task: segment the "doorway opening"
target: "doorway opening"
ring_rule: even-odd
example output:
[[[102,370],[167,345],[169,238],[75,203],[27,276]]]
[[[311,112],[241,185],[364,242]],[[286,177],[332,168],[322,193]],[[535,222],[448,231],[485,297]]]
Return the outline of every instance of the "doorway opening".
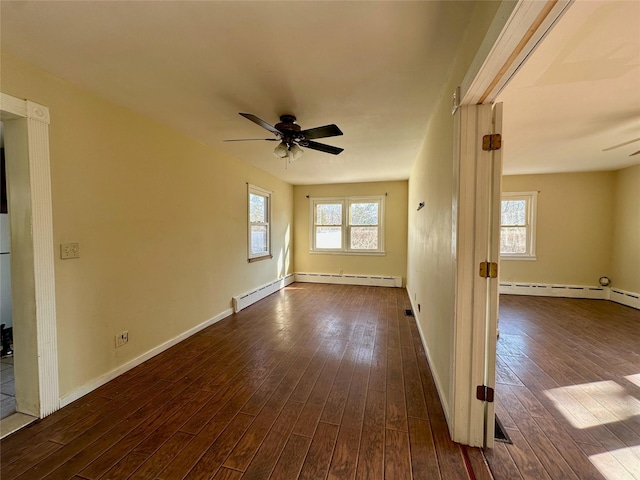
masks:
[[[48,129],[50,113],[46,107],[27,100],[23,100],[0,93],[0,118],[2,122],[5,146],[5,159],[7,186],[7,210],[11,212],[9,230],[11,250],[11,303],[14,353],[13,360],[15,399],[15,413],[0,421],[0,438],[7,435],[36,419],[45,417],[59,408],[59,394],[55,303],[55,280],[53,264],[53,238]]]

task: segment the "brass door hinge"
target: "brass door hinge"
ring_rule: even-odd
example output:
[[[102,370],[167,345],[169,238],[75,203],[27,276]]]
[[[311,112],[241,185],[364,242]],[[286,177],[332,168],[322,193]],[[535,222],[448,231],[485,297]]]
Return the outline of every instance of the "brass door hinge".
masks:
[[[478,400],[485,401],[491,403],[494,401],[494,389],[490,387],[483,385],[478,385],[476,392],[476,397]]]
[[[479,266],[479,273],[480,277],[485,278],[497,278],[498,274],[498,267],[497,263],[493,262],[481,262]]]
[[[501,147],[501,134],[492,134],[483,136],[482,143],[482,150],[487,151],[499,150]]]

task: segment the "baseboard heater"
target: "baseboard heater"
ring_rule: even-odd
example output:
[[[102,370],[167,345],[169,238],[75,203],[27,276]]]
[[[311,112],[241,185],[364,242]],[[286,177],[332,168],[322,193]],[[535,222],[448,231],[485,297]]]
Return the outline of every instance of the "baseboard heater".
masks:
[[[640,294],[630,292],[615,288],[595,286],[562,285],[550,284],[543,284],[519,282],[501,282],[499,290],[501,294],[538,296],[557,297],[592,299],[601,299],[613,301],[633,308],[640,309]]]
[[[350,285],[373,286],[393,287],[402,288],[402,277],[390,276],[374,276],[364,275],[342,274],[303,273],[296,273],[295,278],[296,282],[316,283],[339,284]]]
[[[237,296],[232,299],[234,312],[236,313],[275,292],[289,285],[295,281],[295,276],[293,273],[279,279],[264,285],[242,295]]]
[[[614,301],[618,303],[638,309],[640,309],[640,294],[635,293],[622,290],[614,288],[610,288],[610,300]]]
[[[541,296],[574,298],[597,299],[608,299],[608,289],[603,287],[595,286],[566,285],[550,284],[525,283],[515,282],[513,283],[501,282],[499,290],[501,294]]]

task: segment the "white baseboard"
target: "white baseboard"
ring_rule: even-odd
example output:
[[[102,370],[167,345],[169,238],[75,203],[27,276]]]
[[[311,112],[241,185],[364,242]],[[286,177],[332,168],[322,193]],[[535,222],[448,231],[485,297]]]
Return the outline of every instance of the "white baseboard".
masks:
[[[209,326],[233,314],[233,309],[227,309],[214,317],[153,348],[145,353],[126,363],[79,388],[71,393],[60,398],[60,409],[94,390],[129,370],[141,364],[147,360],[155,356]]]
[[[441,381],[437,371],[432,367],[434,366],[426,340],[418,318],[418,311],[414,302],[412,293],[407,285],[407,293],[409,297],[416,323],[429,366],[438,394],[444,413],[447,424],[449,427],[451,424],[451,420],[449,406],[444,400],[446,398],[443,394],[443,389]]]
[[[563,285],[549,284],[544,284],[521,282],[500,282],[499,293],[502,294],[574,298],[591,299],[600,299],[613,301],[633,308],[640,309],[640,294],[615,288],[596,286]]]
[[[244,294],[233,297],[233,308],[236,313],[258,301],[287,286],[295,281],[295,276],[293,273],[279,279],[264,285]]]
[[[640,309],[640,294],[626,291],[620,289],[614,288],[610,288],[610,300],[633,308]]]
[[[338,284],[372,286],[395,287],[402,288],[402,277],[388,276],[363,275],[343,274],[306,273],[305,273],[295,273],[295,282],[315,283]]]

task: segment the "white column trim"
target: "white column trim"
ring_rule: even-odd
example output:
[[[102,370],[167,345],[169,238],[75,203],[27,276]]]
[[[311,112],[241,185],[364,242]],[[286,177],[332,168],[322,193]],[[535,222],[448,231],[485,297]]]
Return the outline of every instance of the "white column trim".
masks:
[[[26,118],[26,132],[29,168],[29,190],[31,235],[32,243],[28,248],[32,248],[34,276],[33,291],[29,295],[35,299],[34,318],[23,319],[31,325],[30,331],[35,331],[37,347],[37,359],[28,359],[37,362],[39,409],[39,418],[45,417],[60,408],[58,369],[55,286],[53,229],[49,143],[48,126],[50,122],[50,113],[47,107],[28,100],[22,100],[0,92],[0,109],[4,118]]]

